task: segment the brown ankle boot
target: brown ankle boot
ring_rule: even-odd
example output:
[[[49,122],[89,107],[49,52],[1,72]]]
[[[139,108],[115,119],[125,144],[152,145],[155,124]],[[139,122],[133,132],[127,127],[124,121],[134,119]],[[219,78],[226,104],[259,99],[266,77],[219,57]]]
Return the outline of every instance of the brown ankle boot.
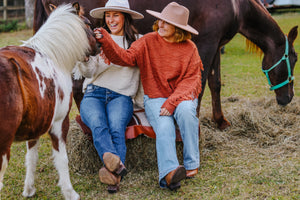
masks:
[[[122,177],[126,175],[128,172],[125,166],[122,162],[120,162],[120,166],[119,167],[115,172],[115,174],[116,174]]]
[[[179,165],[177,168],[166,175],[165,179],[167,183],[167,187],[171,190],[175,190],[179,188],[180,188],[180,181],[186,178],[186,171],[184,167],[185,166]]]
[[[112,173],[107,169],[105,168],[107,167],[103,167],[99,170],[99,174],[100,182],[101,182],[108,185],[118,185],[120,183],[121,177],[122,176],[116,175]]]
[[[191,179],[189,178],[194,178],[195,176],[198,172],[198,168],[197,168],[193,170],[186,170],[186,178]]]
[[[110,172],[114,172],[118,170],[120,166],[120,157],[114,154],[109,152],[105,152],[103,155],[103,161],[105,166]]]

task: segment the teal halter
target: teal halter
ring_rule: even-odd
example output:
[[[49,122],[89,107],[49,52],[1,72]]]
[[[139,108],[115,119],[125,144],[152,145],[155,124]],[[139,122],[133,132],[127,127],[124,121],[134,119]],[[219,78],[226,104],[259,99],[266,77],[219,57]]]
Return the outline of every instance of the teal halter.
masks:
[[[270,68],[266,70],[261,69],[265,74],[267,78],[268,82],[270,86],[270,90],[275,90],[282,87],[287,84],[291,83],[294,79],[294,78],[291,74],[290,61],[289,63],[288,50],[289,49],[288,40],[286,36],[285,35],[286,41],[286,47],[285,52],[282,58],[275,64]],[[273,86],[271,83],[268,73],[269,72],[277,66],[284,60],[286,61],[288,72],[288,79],[283,82],[277,85]]]

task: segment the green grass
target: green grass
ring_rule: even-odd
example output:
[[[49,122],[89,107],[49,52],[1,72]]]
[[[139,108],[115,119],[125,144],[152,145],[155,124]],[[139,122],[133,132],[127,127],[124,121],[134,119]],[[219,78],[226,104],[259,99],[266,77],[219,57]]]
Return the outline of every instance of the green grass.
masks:
[[[121,184],[121,191],[115,195],[107,194],[105,186],[100,183],[97,174],[79,175],[71,172],[71,180],[76,191],[80,194],[82,199],[215,199],[219,200],[226,199],[277,199],[281,200],[300,199],[300,181],[299,174],[300,168],[299,151],[288,155],[271,148],[266,150],[251,144],[242,139],[233,139],[234,145],[229,149],[205,150],[199,173],[195,179],[183,181],[181,189],[176,192],[160,189],[157,182],[158,177],[157,169],[140,173],[131,171]],[[222,90],[221,94],[222,98],[236,96],[253,99],[265,96],[275,98],[274,92],[269,91],[267,81],[261,70],[261,58],[245,51],[245,39],[239,34],[226,46],[225,53],[221,59]],[[40,158],[37,168],[36,181],[37,195],[30,199],[49,199],[54,200],[63,199],[60,189],[57,185],[58,180],[56,171],[52,163],[51,154],[51,144],[50,139],[46,136],[41,138],[41,147],[39,153]],[[6,173],[4,177],[4,187],[0,194],[0,199],[26,199],[21,196],[24,183],[25,173],[24,160],[26,149],[25,143],[14,143],[11,149],[11,159]],[[32,30],[24,30],[17,32],[0,34],[0,46],[20,44],[19,40],[25,40],[32,35]],[[273,16],[286,34],[294,26],[300,24],[300,13],[289,13]],[[295,96],[300,97],[300,64],[299,60],[294,71],[295,77]],[[210,95],[207,87],[202,103],[203,107],[210,107]],[[300,53],[300,37],[298,37],[294,44],[296,52]],[[71,112],[72,120],[77,112],[74,105]]]

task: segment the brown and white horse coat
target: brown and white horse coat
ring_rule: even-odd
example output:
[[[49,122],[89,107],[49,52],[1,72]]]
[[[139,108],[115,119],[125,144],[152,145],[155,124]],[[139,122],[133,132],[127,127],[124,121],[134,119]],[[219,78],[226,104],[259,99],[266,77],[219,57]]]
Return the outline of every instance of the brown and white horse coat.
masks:
[[[60,6],[51,14],[46,22],[35,35],[20,46],[10,46],[0,49],[0,90],[2,95],[0,97],[0,117],[1,121],[0,130],[0,191],[3,186],[3,178],[10,156],[10,148],[13,141],[27,141],[26,168],[26,175],[23,196],[30,197],[35,194],[34,179],[35,170],[38,157],[38,141],[40,136],[46,132],[50,133],[53,149],[53,153],[54,163],[59,175],[59,185],[66,200],[80,199],[79,195],[75,192],[70,181],[68,166],[68,161],[65,144],[69,125],[69,119],[68,115],[72,104],[72,83],[71,72],[76,62],[83,59],[87,55],[94,55],[96,51],[96,42],[92,30],[86,26],[81,17],[75,14],[75,10],[74,10],[70,4]]]

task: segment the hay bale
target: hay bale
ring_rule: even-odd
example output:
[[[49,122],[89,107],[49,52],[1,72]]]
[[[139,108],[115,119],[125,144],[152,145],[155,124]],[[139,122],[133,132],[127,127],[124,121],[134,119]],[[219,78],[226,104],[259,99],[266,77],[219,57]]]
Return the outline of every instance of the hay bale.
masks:
[[[103,165],[92,143],[88,138],[81,130],[75,120],[71,120],[69,131],[67,139],[67,151],[69,159],[69,166],[72,171],[81,174],[91,174],[98,173],[98,171]],[[125,164],[128,170],[140,171],[143,170],[153,170],[157,169],[156,149],[155,144],[155,139],[150,138],[140,134],[137,138],[126,141],[127,149],[126,162]],[[183,157],[183,146],[182,142],[176,142],[176,146],[178,158],[180,163],[182,163]],[[203,138],[201,135],[199,145],[200,152],[202,152],[203,146]]]
[[[69,162],[69,166],[72,171],[76,173],[83,174],[91,174],[98,173],[99,169],[102,167],[102,163],[99,157],[95,148],[92,143],[88,138],[81,130],[74,120],[72,122],[71,120],[67,139],[67,147],[66,145],[68,156]]]
[[[201,134],[200,141],[200,155],[202,161],[204,151],[231,149],[235,149],[236,143],[237,139],[249,142],[252,145],[256,145],[261,148],[272,148],[282,152],[300,152],[300,98],[295,96],[291,103],[284,107],[277,105],[274,97],[251,100],[245,98],[235,97],[228,97],[223,99],[223,111],[226,118],[231,122],[231,126],[222,132],[217,128],[215,123],[211,120],[211,108],[201,108],[200,117]],[[71,121],[71,125],[69,131],[67,149],[69,157],[69,161],[71,170],[78,173],[97,173],[102,164],[92,143],[81,131],[75,121]],[[138,171],[140,170],[157,169],[156,151],[155,144],[155,140],[144,136],[140,136],[131,140],[127,140],[127,152],[126,165],[128,169]],[[178,142],[176,146],[179,160],[182,164],[182,143]]]

